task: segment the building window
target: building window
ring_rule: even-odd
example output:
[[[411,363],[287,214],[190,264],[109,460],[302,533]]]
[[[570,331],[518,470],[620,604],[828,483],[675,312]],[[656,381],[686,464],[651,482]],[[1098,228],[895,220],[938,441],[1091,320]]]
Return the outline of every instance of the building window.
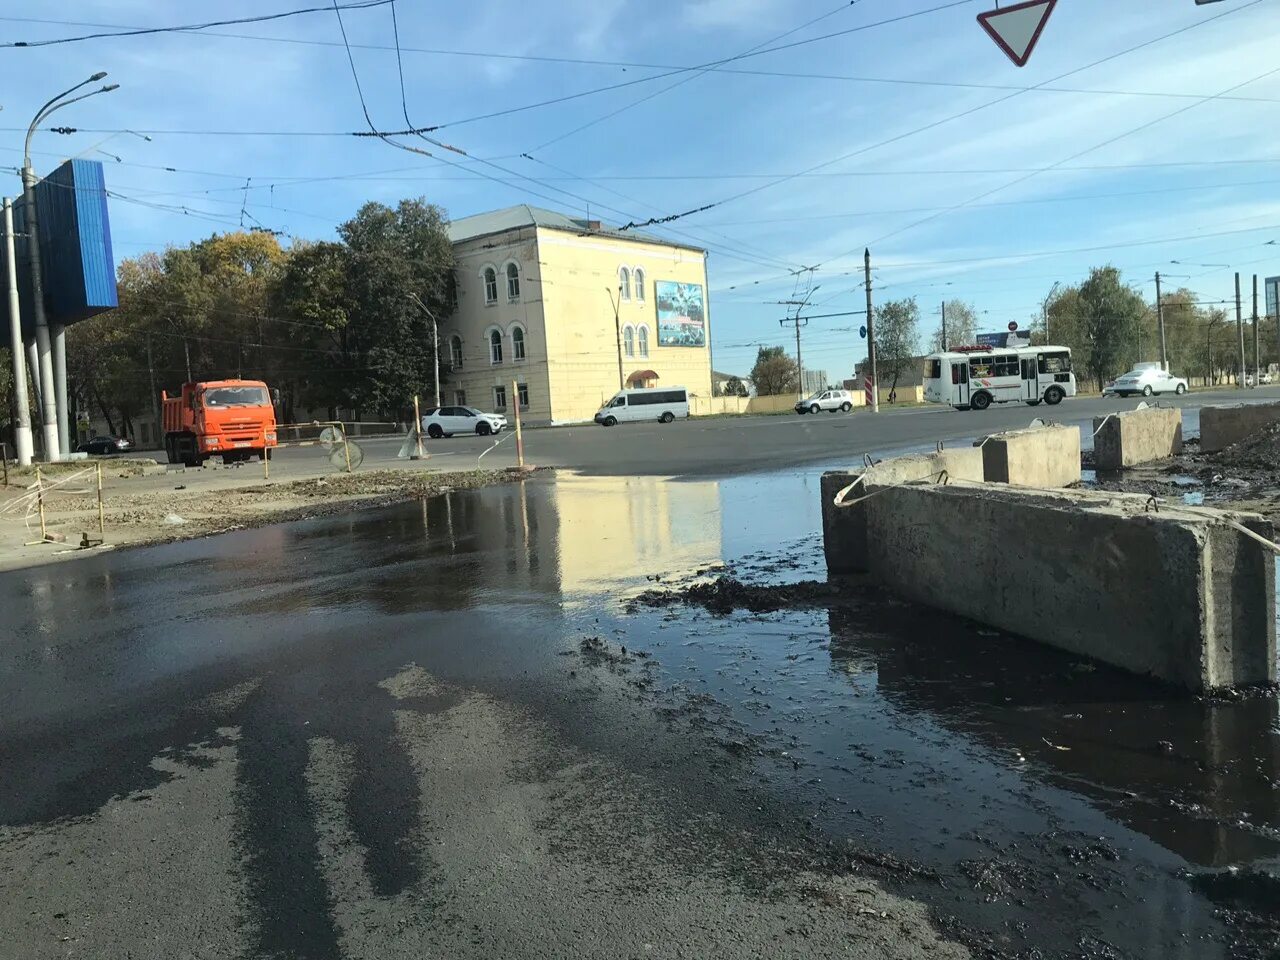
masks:
[[[458,303],[458,287],[456,275],[451,271],[448,275],[446,281],[446,296],[447,302],[451,310],[456,310]]]
[[[649,336],[647,326],[639,326],[637,333],[639,356],[647,358],[649,355]]]
[[[635,332],[631,326],[628,326],[623,329],[623,348],[625,356],[630,357],[635,357]]]
[[[455,397],[455,404],[458,406],[465,406],[467,398],[465,390],[457,390],[454,395]]]
[[[517,301],[520,296],[520,276],[518,264],[511,262],[506,266],[507,289],[507,293],[509,301]]]
[[[620,299],[623,301],[630,301],[631,297],[631,276],[628,267],[621,267],[619,270],[619,285]]]
[[[497,330],[493,330],[489,335],[489,342],[490,362],[494,365],[502,364],[503,360],[503,349],[501,332]]]
[[[507,391],[505,386],[496,386],[493,388],[494,406],[495,410],[505,410],[507,406]]]
[[[497,271],[492,267],[485,267],[483,273],[485,297],[485,303],[490,305],[497,302],[498,296]]]
[[[450,351],[452,367],[456,370],[462,369],[464,364],[463,345],[462,338],[458,335],[454,335],[450,340]]]
[[[513,360],[518,362],[526,359],[525,333],[522,327],[517,326],[513,328],[511,335],[513,346]]]
[[[527,383],[519,383],[517,386],[519,406],[521,410],[527,410],[529,407],[529,392]]]
[[[645,282],[646,278],[644,270],[638,266],[634,271],[633,278],[634,276],[634,299],[642,304],[645,300]]]

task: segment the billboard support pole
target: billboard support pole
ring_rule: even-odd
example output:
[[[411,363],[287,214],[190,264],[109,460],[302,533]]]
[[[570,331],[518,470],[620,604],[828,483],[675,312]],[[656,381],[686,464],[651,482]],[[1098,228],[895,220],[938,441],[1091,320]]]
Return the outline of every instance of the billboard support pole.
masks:
[[[3,204],[5,255],[13,376],[13,385],[15,405],[15,442],[17,459],[20,466],[28,466],[32,463],[33,451],[23,341],[21,327],[14,226],[11,200],[5,197]]]
[[[1252,295],[1253,299],[1252,321],[1253,329],[1253,344],[1255,375],[1255,386],[1261,386],[1262,366],[1261,362],[1258,306],[1259,302],[1258,285],[1258,277],[1255,273],[1253,277]]]
[[[24,165],[22,172],[25,232],[30,267],[38,362],[39,394],[45,459],[52,463],[60,459],[61,444],[59,439],[51,339],[45,310],[42,269],[38,233],[38,219],[35,200],[35,172],[29,165]]]
[[[55,392],[55,406],[60,447],[60,459],[69,459],[71,450],[70,437],[70,416],[66,364],[66,349],[65,326],[60,324],[51,325],[53,371]]]

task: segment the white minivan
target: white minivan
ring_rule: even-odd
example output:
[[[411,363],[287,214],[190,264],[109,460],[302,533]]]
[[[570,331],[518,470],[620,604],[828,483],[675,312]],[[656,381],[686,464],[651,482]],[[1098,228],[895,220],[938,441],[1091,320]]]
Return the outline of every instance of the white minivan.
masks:
[[[604,426],[613,426],[621,422],[656,421],[668,424],[677,418],[689,418],[688,391],[682,387],[669,388],[631,389],[620,391],[594,415],[594,421]]]

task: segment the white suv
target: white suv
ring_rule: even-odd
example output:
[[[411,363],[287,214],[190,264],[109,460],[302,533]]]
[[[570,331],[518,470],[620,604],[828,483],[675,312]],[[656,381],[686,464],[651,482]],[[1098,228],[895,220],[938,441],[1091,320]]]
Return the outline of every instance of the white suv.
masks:
[[[826,390],[807,399],[800,400],[795,406],[796,412],[803,415],[809,413],[816,414],[823,411],[832,412],[850,412],[853,407],[852,397],[848,390]]]

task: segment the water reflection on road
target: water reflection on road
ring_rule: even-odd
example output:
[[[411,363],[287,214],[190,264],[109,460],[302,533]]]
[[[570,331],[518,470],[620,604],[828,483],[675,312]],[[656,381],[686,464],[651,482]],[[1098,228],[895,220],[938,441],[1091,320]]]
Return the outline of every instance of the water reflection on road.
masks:
[[[298,788],[310,735],[351,745],[363,776],[348,803],[375,887],[388,896],[411,885],[428,866],[406,840],[415,814],[411,770],[394,743],[389,703],[374,697],[352,707],[338,692],[354,684],[372,688],[411,661],[459,682],[532,690],[566,670],[559,655],[587,631],[616,637],[657,657],[662,697],[706,694],[728,708],[722,737],[755,736],[787,757],[763,781],[812,812],[818,829],[927,864],[953,885],[945,896],[974,925],[1032,925],[1024,944],[1069,943],[1086,915],[1091,936],[1164,956],[1221,956],[1198,939],[1214,926],[1209,908],[1178,870],[1280,862],[1280,724],[1274,695],[1215,702],[1180,699],[1131,678],[931,613],[851,590],[849,603],[771,614],[717,617],[700,610],[626,615],[619,601],[636,591],[729,562],[739,576],[763,582],[822,577],[817,469],[721,481],[563,477],[450,494],[420,503],[22,571],[0,577],[0,596],[13,628],[0,648],[5,714],[0,720],[0,756],[11,775],[0,789],[0,824],[38,823],[88,813],[155,778],[151,757],[219,737],[217,723],[194,720],[179,706],[244,683],[255,687],[222,721],[242,726],[240,785],[247,868],[263,917],[283,897],[294,907],[260,929],[264,951],[287,942],[290,929],[324,927],[325,892],[306,854],[316,843]],[[75,753],[75,732],[151,712],[155,722],[129,733],[109,761]],[[1018,891],[1001,893],[972,879],[993,864]],[[306,733],[290,724],[300,704],[328,703]],[[389,796],[405,798],[391,822],[368,813]]]

